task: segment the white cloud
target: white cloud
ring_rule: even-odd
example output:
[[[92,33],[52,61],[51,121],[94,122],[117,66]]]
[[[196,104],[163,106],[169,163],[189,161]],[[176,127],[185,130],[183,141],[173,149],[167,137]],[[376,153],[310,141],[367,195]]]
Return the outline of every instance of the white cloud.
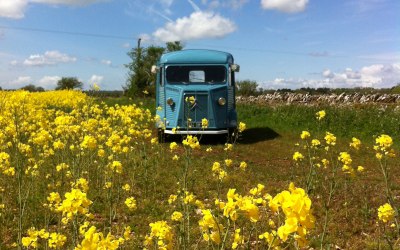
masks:
[[[99,2],[104,2],[107,0],[30,0],[31,2],[38,3],[47,4],[60,5],[58,4],[67,5],[74,5],[81,6],[88,5]]]
[[[1,0],[0,3],[0,17],[4,17],[8,18],[19,19],[24,17],[24,13],[27,5],[28,4],[27,0]]]
[[[130,48],[131,46],[129,42],[127,42],[121,45],[123,46],[121,47],[126,48]]]
[[[90,79],[88,81],[89,85],[92,85],[96,83],[98,85],[100,85],[104,78],[104,76],[94,75],[96,74],[92,75]]]
[[[277,78],[268,81],[260,82],[259,86],[265,89],[284,89],[282,88],[298,89],[303,87],[320,88],[324,87],[331,88],[344,88],[363,87],[384,88],[388,88],[392,87],[398,83],[400,83],[400,63],[390,64],[385,65],[381,64],[376,64],[363,67],[359,70],[354,70],[350,68],[347,68],[340,72],[333,72],[328,68],[321,73],[322,79],[313,79],[291,78]]]
[[[107,66],[111,66],[112,64],[111,60],[107,60],[103,59],[102,61],[101,59],[101,63],[107,65]]]
[[[225,36],[235,31],[237,26],[230,20],[212,12],[204,12],[198,11],[193,13],[188,17],[183,17],[178,19],[174,22],[170,22],[165,25],[165,27],[159,29],[154,32],[153,35],[156,39],[164,42],[175,41],[184,41],[200,39],[213,38],[220,38]]]
[[[28,76],[20,76],[15,79],[11,81],[4,83],[4,88],[9,89],[17,89],[25,86],[32,83],[32,77]]]
[[[63,5],[68,5],[83,6],[99,2],[109,1],[107,0],[0,0],[0,17],[4,17],[8,18],[19,19],[24,17],[24,14],[28,4],[35,3],[47,4],[56,5],[62,4]]]
[[[284,12],[288,13],[292,13],[299,12],[303,11],[308,3],[308,0],[261,0],[261,5],[263,9],[273,9]]]
[[[55,50],[56,51],[46,51],[43,55],[37,54],[32,55],[28,58],[24,60],[22,64],[26,66],[43,66],[56,65],[60,63],[65,63],[74,62],[78,59],[76,57],[72,57],[68,55]],[[17,64],[14,62],[12,62],[13,65]]]
[[[36,83],[40,86],[46,89],[54,89],[56,86],[58,81],[62,79],[61,78],[60,76],[45,76]]]
[[[346,68],[343,72],[338,72],[334,73],[329,70],[325,70],[322,74],[324,78],[324,82],[331,84],[336,87],[363,87],[386,88],[391,87],[400,82],[400,64],[373,64],[375,65],[366,66],[357,71],[350,68]],[[326,74],[327,71],[331,74]]]
[[[206,0],[202,0],[202,4],[207,5],[210,9],[214,9],[220,7],[225,7],[235,9],[239,9],[244,5],[250,1],[248,0],[209,0],[211,1]]]

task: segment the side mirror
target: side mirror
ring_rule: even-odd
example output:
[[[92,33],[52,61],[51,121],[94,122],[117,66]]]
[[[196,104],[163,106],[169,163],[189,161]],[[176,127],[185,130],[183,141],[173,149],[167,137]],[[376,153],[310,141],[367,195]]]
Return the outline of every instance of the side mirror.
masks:
[[[157,72],[159,69],[160,68],[155,65],[154,64],[151,68],[151,73],[156,74],[154,73],[158,73]]]
[[[234,72],[239,72],[240,70],[240,65],[236,64],[232,64],[231,66],[231,70]]]

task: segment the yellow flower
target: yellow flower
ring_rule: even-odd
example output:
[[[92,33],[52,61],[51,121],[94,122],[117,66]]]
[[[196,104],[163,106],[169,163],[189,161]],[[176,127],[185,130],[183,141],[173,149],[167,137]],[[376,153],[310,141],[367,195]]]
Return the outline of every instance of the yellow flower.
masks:
[[[158,222],[150,223],[150,225],[151,231],[149,235],[147,235],[144,244],[147,247],[151,247],[154,239],[158,246],[157,248],[160,249],[167,249],[165,250],[173,249],[173,240],[174,236],[172,232],[172,228],[168,225],[166,221],[156,221]]]
[[[179,160],[179,156],[175,155],[174,155],[172,159],[175,161]]]
[[[376,144],[379,148],[382,151],[386,151],[392,146],[393,142],[392,138],[389,136],[385,134],[383,134],[376,138]]]
[[[102,188],[106,189],[110,189],[112,186],[112,182],[105,182],[104,187]]]
[[[335,135],[329,132],[326,132],[326,136],[324,138],[327,144],[333,146],[336,144],[336,137],[334,136]]]
[[[395,212],[391,205],[388,203],[386,203],[378,208],[378,216],[379,220],[383,221],[385,223],[392,221],[394,218]]]
[[[212,147],[208,147],[206,150],[206,152],[212,152]]]
[[[188,135],[182,142],[182,143],[184,146],[188,146],[193,149],[197,149],[200,148],[200,145],[197,137],[196,136]]]
[[[130,197],[125,200],[125,204],[129,209],[130,210],[135,210],[137,206],[136,207],[136,202],[135,198],[131,197]]]
[[[171,204],[176,201],[177,197],[177,195],[170,195],[168,201],[169,204]]]
[[[65,198],[57,208],[57,211],[62,212],[63,216],[64,222],[68,222],[70,220],[75,216],[78,214],[80,214],[84,215],[88,213],[89,205],[93,203],[87,197],[86,193],[82,192],[80,189],[76,189],[72,188],[70,192],[65,193]]]
[[[92,136],[86,135],[83,140],[81,144],[79,145],[83,148],[94,149],[97,147],[97,140]]]
[[[302,131],[301,136],[300,134],[301,139],[305,140],[306,139],[310,137],[311,136],[309,132],[307,131]]]
[[[187,103],[194,104],[196,100],[194,96],[189,96],[191,97],[186,97],[185,100]]]
[[[208,120],[205,118],[204,117],[201,121],[202,128],[204,129],[208,127]]]
[[[326,159],[322,159],[321,161],[325,169],[330,163],[329,160]]]
[[[246,128],[246,124],[242,122],[239,122],[238,128],[238,132],[240,133],[244,131]]]
[[[50,248],[59,248],[63,247],[66,242],[67,238],[66,236],[61,234],[55,233],[51,233],[49,236],[48,240],[48,244]]]
[[[226,143],[225,146],[224,151],[228,151],[232,150],[233,146],[234,145],[230,143]]]
[[[178,147],[177,143],[175,142],[171,142],[169,148],[170,146],[170,150],[173,151]]]
[[[314,139],[311,141],[311,145],[314,147],[317,147],[321,145],[320,141],[318,139]]]
[[[322,120],[326,115],[326,114],[325,110],[320,110],[322,111],[318,111],[316,114],[316,116],[317,120]]]
[[[110,169],[115,172],[118,173],[122,173],[122,165],[120,161],[113,161],[111,165],[110,164]]]
[[[298,161],[300,161],[304,159],[304,156],[299,152],[295,152],[293,156],[293,160]]]
[[[358,172],[364,172],[364,167],[360,166],[358,166],[357,169]]]
[[[181,212],[175,211],[171,216],[171,220],[176,221],[182,221],[183,219],[183,214]]]
[[[228,168],[229,167],[231,166],[233,161],[230,159],[225,159],[225,164]]]
[[[129,184],[126,184],[122,186],[122,189],[125,191],[130,191],[131,188]]]
[[[353,136],[352,141],[350,144],[350,147],[354,147],[352,148],[359,150],[361,143],[362,142],[358,139],[354,137]]]
[[[240,169],[244,171],[247,167],[247,163],[243,161],[241,162],[239,168],[240,166]]]
[[[352,162],[352,160],[350,154],[349,154],[346,152],[340,152],[338,159],[340,161],[344,164],[346,165],[350,165]]]

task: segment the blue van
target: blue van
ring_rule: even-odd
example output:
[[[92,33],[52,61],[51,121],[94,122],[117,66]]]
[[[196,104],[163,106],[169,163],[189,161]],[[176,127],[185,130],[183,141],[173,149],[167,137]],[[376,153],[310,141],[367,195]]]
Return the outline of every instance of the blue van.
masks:
[[[152,67],[152,72],[157,74],[156,79],[156,103],[157,109],[156,113],[158,118],[157,125],[159,132],[159,139],[165,134],[228,134],[234,131],[237,126],[237,118],[235,98],[235,72],[239,72],[239,65],[234,64],[234,58],[230,53],[211,50],[182,50],[163,54],[156,65]],[[207,124],[206,128],[202,123],[206,120]]]

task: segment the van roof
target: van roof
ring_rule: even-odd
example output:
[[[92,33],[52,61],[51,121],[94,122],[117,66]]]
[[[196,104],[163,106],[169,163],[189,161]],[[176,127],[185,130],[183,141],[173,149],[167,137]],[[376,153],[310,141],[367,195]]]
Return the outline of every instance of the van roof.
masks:
[[[212,50],[196,49],[191,49],[189,50],[184,50],[167,53],[162,55],[159,61],[160,64],[186,64],[184,63],[191,64],[203,63],[218,64],[226,64],[228,63],[233,64],[233,57],[230,53],[219,51]]]

